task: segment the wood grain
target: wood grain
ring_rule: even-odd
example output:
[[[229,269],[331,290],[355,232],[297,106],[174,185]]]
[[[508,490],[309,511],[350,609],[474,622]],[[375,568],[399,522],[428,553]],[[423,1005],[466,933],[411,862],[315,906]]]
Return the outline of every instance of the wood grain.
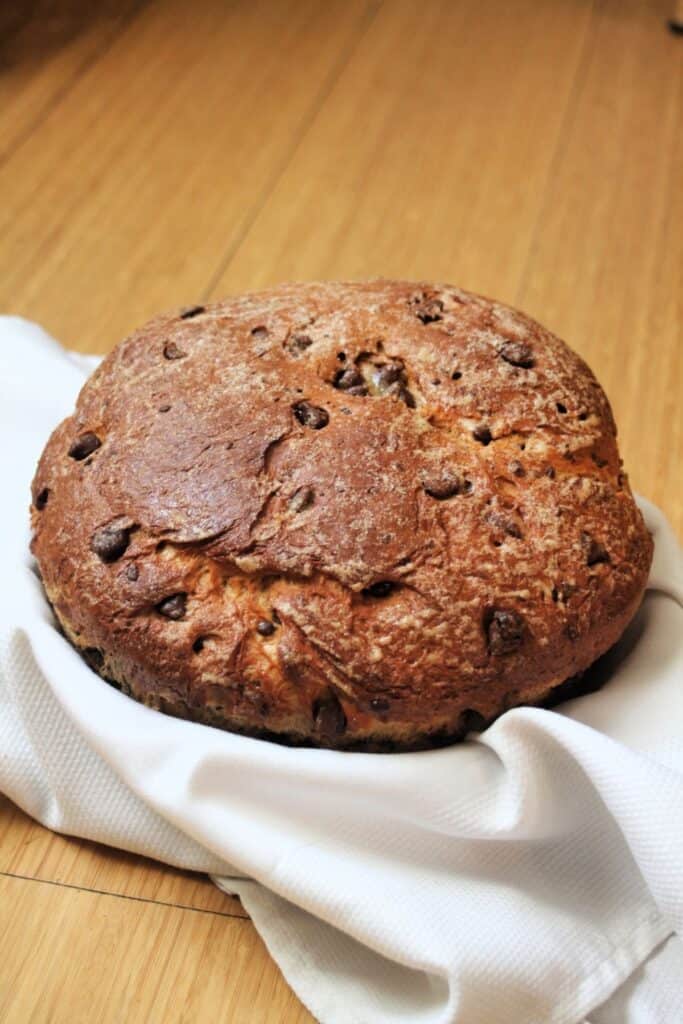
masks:
[[[0,307],[41,321],[60,341],[79,350],[106,351],[129,330],[160,309],[193,301],[200,295],[221,255],[231,246],[291,152],[372,9],[367,0],[299,0],[291,5],[272,0],[187,3],[183,0],[169,0],[145,7],[45,119],[41,127],[0,167],[0,233],[5,259],[0,278]]]
[[[216,295],[262,286],[284,279],[390,277],[445,280],[510,301],[516,294],[545,187],[592,23],[591,4],[540,4],[534,0],[520,0],[513,4],[482,4],[475,0],[416,4],[409,0],[384,5],[364,36],[242,244],[210,291]]]
[[[62,100],[88,67],[99,59],[126,24],[131,20],[142,5],[142,0],[101,0],[95,5],[79,0],[63,0],[58,4],[25,0],[19,4],[12,3],[0,6],[0,163],[21,146],[55,106]]]
[[[593,366],[614,403],[625,461],[635,487],[662,506],[682,535],[683,255],[683,65],[679,40],[666,30],[667,0],[528,0],[483,4],[476,0],[328,0],[218,0],[86,3],[82,0],[26,0],[0,44],[0,308],[39,320],[64,343],[85,351],[106,351],[133,326],[162,308],[292,278],[392,276],[450,280],[525,308],[568,340]],[[276,971],[237,901],[218,892],[206,879],[89,843],[48,833],[5,800],[0,800],[0,1021],[66,1021],[309,1021]]]
[[[307,1024],[313,1019],[300,1005],[265,952],[263,945],[249,921],[14,878],[0,875],[0,1019],[5,1024],[113,1024],[136,1021],[148,1024],[167,1024],[171,1021],[242,1024]]]

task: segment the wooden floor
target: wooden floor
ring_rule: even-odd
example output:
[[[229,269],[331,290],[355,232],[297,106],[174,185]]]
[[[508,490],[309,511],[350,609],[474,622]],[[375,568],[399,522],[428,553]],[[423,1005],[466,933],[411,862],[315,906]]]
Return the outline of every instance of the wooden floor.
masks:
[[[116,0],[99,4],[33,1],[3,7],[0,25],[0,310],[33,317],[73,349],[105,352],[130,329],[158,310],[291,278],[395,276],[448,280],[520,306],[565,337],[592,365],[613,402],[625,461],[635,488],[661,505],[682,535],[683,385],[683,41],[665,30],[670,4],[619,0],[419,0]],[[138,858],[50,834],[0,798],[0,1022],[102,1022],[302,1022],[312,1020],[289,991],[240,906],[203,880]]]

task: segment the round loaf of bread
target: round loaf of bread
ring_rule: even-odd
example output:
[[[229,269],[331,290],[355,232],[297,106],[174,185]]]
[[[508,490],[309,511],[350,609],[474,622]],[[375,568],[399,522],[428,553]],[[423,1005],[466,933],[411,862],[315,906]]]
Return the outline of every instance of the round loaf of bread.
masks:
[[[152,708],[245,734],[296,744],[367,750],[416,749],[457,739],[516,705],[542,703],[615,643],[640,605],[653,548],[621,467],[610,405],[590,369],[563,342],[520,312],[450,286],[377,280],[369,283],[292,284],[158,317],[120,344],[86,383],[73,414],[55,430],[43,454],[33,483],[33,548],[49,599],[67,636],[99,675]]]

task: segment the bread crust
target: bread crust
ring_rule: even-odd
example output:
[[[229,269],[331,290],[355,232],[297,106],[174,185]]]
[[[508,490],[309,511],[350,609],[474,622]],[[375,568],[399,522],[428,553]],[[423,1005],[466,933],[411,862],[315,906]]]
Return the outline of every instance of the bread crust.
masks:
[[[32,546],[49,600],[65,633],[98,673],[150,707],[250,735],[341,749],[415,749],[455,739],[517,705],[543,702],[567,679],[581,673],[618,639],[642,601],[653,545],[622,470],[610,404],[587,365],[560,340],[521,312],[448,285],[378,280],[364,283],[291,284],[157,317],[119,345],[83,386],[74,414],[54,430],[33,481]]]

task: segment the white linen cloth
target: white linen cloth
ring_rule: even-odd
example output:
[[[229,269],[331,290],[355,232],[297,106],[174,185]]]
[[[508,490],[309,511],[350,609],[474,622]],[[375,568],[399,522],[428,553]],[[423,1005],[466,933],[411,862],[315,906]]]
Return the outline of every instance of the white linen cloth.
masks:
[[[606,688],[551,711],[521,708],[507,713],[480,737],[448,749],[402,755],[368,755],[291,749],[175,719],[144,708],[98,679],[58,632],[27,553],[29,481],[51,428],[69,411],[93,361],[66,353],[38,327],[16,318],[0,318],[1,527],[2,581],[0,588],[0,790],[45,826],[209,873],[224,890],[238,894],[291,986],[322,1024],[576,1024],[675,1024],[683,1020],[683,944],[675,934],[683,928],[683,578],[681,551],[662,515],[646,502],[641,503],[656,540],[655,563],[643,608],[622,644]]]

